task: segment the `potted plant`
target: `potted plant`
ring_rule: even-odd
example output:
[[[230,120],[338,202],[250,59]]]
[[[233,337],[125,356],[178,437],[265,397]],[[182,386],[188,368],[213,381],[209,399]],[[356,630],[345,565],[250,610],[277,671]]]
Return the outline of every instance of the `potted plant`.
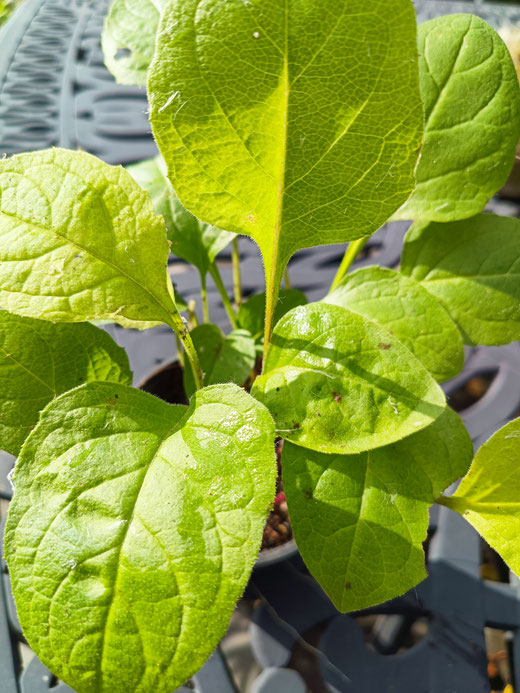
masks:
[[[84,153],[57,149],[22,154],[0,162],[0,323],[1,345],[0,446],[18,456],[5,539],[6,555],[21,624],[31,646],[46,665],[78,692],[171,691],[195,673],[214,649],[247,582],[276,493],[275,441],[283,439],[282,478],[297,545],[308,567],[341,612],[368,607],[400,595],[426,577],[423,550],[430,506],[436,501],[463,515],[518,573],[520,422],[510,422],[473,456],[471,441],[459,417],[448,407],[439,385],[463,367],[465,344],[506,344],[520,338],[520,221],[480,212],[508,177],[520,131],[520,95],[514,67],[503,41],[483,20],[467,15],[444,17],[417,27],[411,2],[307,0],[179,0],[137,3],[141,20],[129,21],[125,3],[116,0],[107,21],[104,44],[109,64],[122,81],[148,80],[151,123],[162,157],[130,173]],[[197,328],[181,315],[166,267],[169,249],[193,262],[201,272],[202,292],[208,272],[220,285],[213,258],[235,233],[252,236],[263,253],[267,291],[236,309],[223,293],[233,330],[226,337],[205,319]],[[184,350],[183,381],[189,404],[169,404],[131,386],[127,357],[93,322],[103,319],[141,330],[164,322]],[[301,295],[280,292],[287,261],[300,247],[350,242],[330,293],[308,305]],[[372,267],[347,273],[370,236],[390,217],[415,221],[405,238],[400,271]],[[449,497],[442,492],[463,476],[457,492]]]

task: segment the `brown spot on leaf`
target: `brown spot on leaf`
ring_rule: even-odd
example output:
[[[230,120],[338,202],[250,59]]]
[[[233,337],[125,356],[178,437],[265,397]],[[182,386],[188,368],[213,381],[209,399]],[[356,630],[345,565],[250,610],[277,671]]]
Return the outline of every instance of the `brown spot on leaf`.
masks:
[[[340,395],[338,395],[334,397],[334,401],[337,403],[341,402],[342,398],[342,396]]]
[[[345,589],[347,590],[351,589],[352,585],[351,587],[351,582],[349,581],[348,580],[345,584]]]
[[[391,344],[387,343],[379,343],[378,347],[382,350],[388,350],[391,348]]]

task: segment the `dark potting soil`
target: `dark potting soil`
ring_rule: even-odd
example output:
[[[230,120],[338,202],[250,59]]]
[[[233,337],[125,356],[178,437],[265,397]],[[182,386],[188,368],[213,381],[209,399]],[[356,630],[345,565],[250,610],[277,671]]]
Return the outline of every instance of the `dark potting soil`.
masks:
[[[276,484],[276,494],[272,510],[267,519],[262,540],[261,550],[277,547],[290,541],[293,537],[281,475],[281,457],[283,446],[283,439],[276,442],[276,451],[278,470],[278,476]],[[140,384],[140,389],[153,395],[171,404],[188,404],[183,385],[183,369],[177,361],[165,365],[157,370],[148,378]]]
[[[264,530],[261,550],[272,548],[286,543],[292,539],[293,535],[288,512],[288,508],[281,475],[281,458],[283,447],[283,440],[278,440],[276,444],[276,451],[278,471],[278,475],[276,485],[276,494],[273,509],[268,516]]]

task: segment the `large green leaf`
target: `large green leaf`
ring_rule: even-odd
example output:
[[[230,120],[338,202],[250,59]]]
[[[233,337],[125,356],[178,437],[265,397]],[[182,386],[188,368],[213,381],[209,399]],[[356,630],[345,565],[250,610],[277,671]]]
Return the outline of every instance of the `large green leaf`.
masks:
[[[419,93],[416,24],[412,3],[405,0],[257,0],[173,0],[162,15],[148,86],[152,125],[157,143],[168,165],[169,176],[183,204],[200,219],[224,229],[253,236],[263,253],[270,301],[274,296],[287,260],[299,248],[350,240],[373,233],[407,198],[414,187],[414,171],[423,132],[423,111]]]
[[[38,421],[39,413],[55,397],[87,381],[104,381],[131,384],[132,376],[125,350],[117,346],[107,333],[88,323],[53,325],[49,322],[12,315],[0,309],[0,448],[17,456],[23,443]]]
[[[256,379],[252,393],[270,409],[279,433],[286,439],[308,448],[328,453],[350,454],[392,443],[419,430],[432,422],[445,410],[445,398],[438,385],[417,358],[392,335],[365,318],[342,307],[318,303],[293,309],[276,326],[268,352],[263,375]]]
[[[107,67],[119,83],[129,85],[145,86],[149,66],[153,57],[155,42],[155,37],[159,23],[160,12],[168,0],[114,0],[107,16],[102,36],[102,45],[105,62]]]
[[[149,192],[156,212],[162,215],[166,222],[167,236],[171,244],[172,253],[197,267],[202,277],[206,276],[212,263],[216,257],[231,241],[236,235],[199,221],[183,207],[167,178],[165,164],[161,157],[156,157],[128,167],[129,172],[139,184],[143,188]]]
[[[389,330],[416,356],[438,381],[444,381],[453,377],[462,369],[464,362],[464,353],[462,340],[458,329],[442,305],[424,288],[416,282],[394,270],[377,267],[368,267],[347,275],[333,292],[323,299],[325,303],[342,306],[363,315]]]
[[[235,602],[243,592],[259,548],[266,515],[274,495],[276,472],[273,422],[266,409],[235,385],[209,387],[196,393],[190,407],[171,406],[151,396],[123,385],[87,384],[60,397],[45,410],[39,424],[27,441],[14,471],[15,492],[6,528],[6,552],[19,618],[28,641],[44,664],[79,693],[129,693],[171,693],[202,665],[224,633]]]
[[[483,19],[470,15],[451,15],[431,20],[419,27],[420,79],[422,96],[426,113],[425,139],[417,171],[417,188],[395,217],[403,219],[450,221],[469,217],[481,211],[492,195],[504,185],[513,164],[516,146],[520,137],[520,92],[517,75],[510,54],[499,35]]]
[[[356,455],[326,455],[285,442],[283,450],[283,478],[294,534],[300,551],[309,569],[341,611],[351,611],[375,605],[404,593],[426,577],[422,544],[427,534],[429,507],[443,490],[467,471],[473,455],[472,443],[461,420],[452,410],[447,409],[432,425],[396,444]]]
[[[160,322],[171,324],[171,316],[175,311],[171,283],[166,271],[168,249],[163,220],[155,214],[149,197],[121,167],[113,167],[84,152],[53,149],[20,155],[0,161],[0,305],[14,313],[53,321],[82,322],[93,319],[112,320],[125,326],[142,328]]]
[[[466,344],[504,345],[520,338],[520,221],[513,218],[500,217],[488,214],[482,214],[468,220],[444,224],[434,223],[420,223],[413,226],[406,236],[402,258],[402,272],[420,283],[443,304],[462,331]]]
[[[485,444],[478,451],[469,472],[454,495],[443,499],[444,504],[463,515],[501,556],[514,572],[520,577],[520,553],[519,549],[520,519],[520,419],[516,419],[502,428]]]
[[[238,385],[243,385],[250,374],[255,364],[256,358],[255,342],[250,333],[243,329],[235,330],[225,337],[217,326],[210,324],[203,324],[191,331],[191,336],[198,354],[203,374],[204,385],[209,385],[232,382]],[[189,398],[196,390],[191,369],[184,369],[184,386],[186,394]]]
[[[264,291],[263,293],[252,296],[240,306],[237,316],[237,320],[239,327],[247,330],[257,339],[263,338],[263,333],[266,305],[266,295]],[[289,311],[293,308],[307,303],[307,298],[303,292],[295,289],[285,289],[280,291],[277,304],[274,315],[274,325]]]

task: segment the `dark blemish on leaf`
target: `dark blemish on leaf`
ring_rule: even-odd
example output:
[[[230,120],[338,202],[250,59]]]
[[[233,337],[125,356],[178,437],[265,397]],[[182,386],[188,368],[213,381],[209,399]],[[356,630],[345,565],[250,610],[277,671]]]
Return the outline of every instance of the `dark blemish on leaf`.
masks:
[[[293,422],[293,428],[295,429],[299,429],[300,427],[300,423],[298,422]]]
[[[387,343],[379,343],[378,347],[382,350],[388,350],[391,348],[391,344]]]
[[[109,397],[105,399],[107,404],[106,403],[107,408],[109,408],[115,406],[116,402],[115,398]]]
[[[342,401],[342,396],[340,395],[338,395],[334,397],[334,401],[337,403],[338,403]]]
[[[352,586],[351,585],[350,581],[347,581],[345,584],[345,589],[347,590],[351,589]]]
[[[115,399],[118,399],[120,397],[118,396],[120,395],[116,394],[114,395]]]
[[[276,390],[276,392],[279,392],[280,391],[280,387],[277,387]]]
[[[304,491],[303,492],[306,497],[311,500],[313,499],[313,493],[312,489],[304,489]]]
[[[321,415],[319,411],[317,411],[315,412],[316,416],[321,417]]]

